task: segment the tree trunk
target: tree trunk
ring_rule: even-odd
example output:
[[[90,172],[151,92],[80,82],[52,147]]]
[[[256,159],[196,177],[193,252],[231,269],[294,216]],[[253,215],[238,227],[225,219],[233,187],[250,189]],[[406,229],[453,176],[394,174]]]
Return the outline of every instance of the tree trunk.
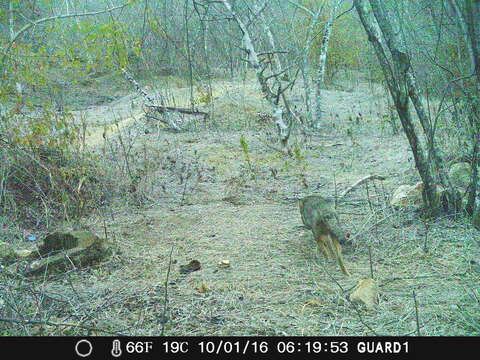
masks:
[[[322,8],[319,8],[317,12],[311,17],[311,20],[307,34],[307,38],[303,56],[303,63],[302,74],[304,83],[305,101],[306,105],[306,109],[308,116],[308,123],[312,126],[314,117],[313,112],[313,108],[311,100],[310,73],[311,68],[309,59],[311,47],[314,39],[313,34],[314,30],[319,18],[320,14]]]
[[[265,98],[272,107],[272,115],[276,123],[281,143],[284,148],[287,146],[290,133],[290,126],[284,121],[284,111],[279,104],[279,99],[277,94],[273,93],[268,84],[266,78],[263,73],[265,69],[261,65],[251,37],[247,27],[233,9],[228,0],[221,0],[225,7],[237,23],[243,35],[242,39],[243,47],[246,51],[248,55],[248,62],[253,68],[256,74],[258,83]]]
[[[475,68],[474,69],[475,64],[473,52],[471,44],[469,38],[469,33],[467,27],[467,23],[463,14],[458,4],[457,0],[447,0],[453,10],[457,19],[459,28],[469,54],[471,68],[468,70],[473,73]]]
[[[399,45],[396,33],[393,30],[390,22],[377,0],[370,0],[375,19],[370,16],[365,0],[354,0],[354,5],[359,15],[363,26],[367,33],[369,40],[372,44],[385,76],[389,90],[397,110],[399,117],[413,153],[415,164],[424,185],[424,190],[423,194],[426,205],[434,214],[438,212],[438,202],[436,198],[435,181],[430,167],[425,156],[425,153],[419,140],[409,108],[409,97],[412,91],[416,94],[416,88],[411,76],[410,59],[408,54],[399,50]],[[380,28],[387,43],[385,44],[382,40],[380,33]],[[390,52],[392,60],[390,61],[387,55],[387,48]],[[426,123],[421,123],[425,130]]]
[[[264,31],[266,34],[272,51],[276,51],[278,50],[276,44],[275,39],[268,23],[267,22],[263,13],[263,9],[260,9],[257,4],[254,4],[253,6],[255,10],[258,14],[260,19],[261,20]],[[275,65],[273,69],[274,69],[275,72],[279,72],[283,68],[279,57],[278,52],[274,52],[273,55],[273,60]]]
[[[471,56],[472,68],[476,77],[477,92],[480,92],[480,0],[465,0],[465,12],[466,26],[468,33],[469,45]]]
[[[472,90],[472,94],[467,98],[471,109],[468,115],[470,126],[472,130],[473,145],[472,156],[472,171],[469,188],[469,193],[467,205],[467,211],[472,214],[473,223],[480,231],[479,217],[480,219],[480,192],[478,188],[478,174],[479,156],[478,156],[480,136],[480,42],[480,0],[464,0],[465,6],[465,15],[463,15],[457,6],[456,10],[459,21],[463,24],[462,28],[466,29],[466,34],[467,44],[469,51],[472,73],[475,74],[475,85]]]
[[[319,56],[317,74],[317,78],[314,80],[316,92],[315,97],[315,114],[313,122],[313,128],[317,130],[320,129],[322,120],[322,106],[321,102],[322,94],[322,89],[324,85],[325,70],[326,66],[326,61],[328,50],[328,46],[331,34],[336,11],[342,0],[332,0],[330,14],[328,19],[324,26],[323,36],[321,44],[320,52]]]

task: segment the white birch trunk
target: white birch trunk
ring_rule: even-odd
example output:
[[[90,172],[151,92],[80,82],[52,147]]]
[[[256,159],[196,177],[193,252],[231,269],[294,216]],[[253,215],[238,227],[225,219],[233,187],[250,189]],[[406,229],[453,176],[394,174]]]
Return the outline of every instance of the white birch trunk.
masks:
[[[266,20],[262,10],[259,8],[257,4],[254,4],[253,6],[255,10],[259,15],[260,21],[261,19],[263,29],[267,36],[270,46],[271,47],[273,51],[278,50],[276,46],[276,43],[272,32],[269,25]],[[282,67],[279,57],[278,53],[274,53],[273,56],[273,60],[275,64],[274,69],[274,71],[278,72],[281,71]]]
[[[319,58],[318,62],[317,77],[314,81],[315,85],[315,112],[313,122],[313,128],[317,130],[320,129],[321,124],[322,120],[322,89],[324,85],[325,70],[326,66],[326,61],[328,50],[328,46],[337,9],[340,4],[342,0],[332,0],[331,5],[331,10],[327,21],[324,27],[324,32],[321,45]]]
[[[313,123],[313,109],[311,99],[310,74],[310,61],[309,57],[311,48],[313,42],[313,38],[312,34],[317,23],[319,18],[321,9],[319,9],[312,17],[309,27],[307,35],[307,40],[303,56],[303,66],[302,73],[304,84],[305,101],[308,117],[308,121],[310,125]]]
[[[271,106],[273,117],[276,123],[281,143],[283,147],[287,146],[289,135],[289,126],[285,123],[283,114],[284,112],[280,105],[275,102],[275,96],[270,89],[264,76],[263,75],[263,71],[251,37],[246,26],[237,14],[233,10],[231,5],[228,0],[221,0],[221,1],[239,26],[243,35],[242,40],[244,49],[247,51],[248,57],[248,61],[256,72],[257,80],[261,88],[262,93]]]
[[[15,35],[14,27],[13,8],[13,4],[12,0],[10,0],[9,3],[9,27],[10,41],[12,41],[14,39]]]

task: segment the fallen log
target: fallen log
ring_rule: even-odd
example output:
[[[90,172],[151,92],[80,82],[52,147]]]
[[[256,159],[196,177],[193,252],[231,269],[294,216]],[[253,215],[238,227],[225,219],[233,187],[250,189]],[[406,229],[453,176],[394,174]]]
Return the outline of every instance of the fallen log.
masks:
[[[162,114],[168,112],[175,112],[192,115],[200,115],[204,117],[204,120],[206,120],[210,117],[208,113],[192,109],[182,108],[167,106],[159,105],[155,104],[154,98],[149,95],[140,85],[127,70],[122,68],[121,70],[128,81],[132,83],[138,93],[145,99],[144,108],[147,117],[160,121],[165,124],[169,127],[176,131],[180,131],[182,129],[180,127],[173,119],[166,117],[163,119],[156,117],[152,115],[153,112],[157,112]]]
[[[209,117],[209,114],[206,112],[184,108],[175,107],[158,105],[149,104],[145,104],[145,107],[150,110],[160,112],[158,113],[171,112],[176,112],[186,114],[201,116],[203,116],[206,121]]]

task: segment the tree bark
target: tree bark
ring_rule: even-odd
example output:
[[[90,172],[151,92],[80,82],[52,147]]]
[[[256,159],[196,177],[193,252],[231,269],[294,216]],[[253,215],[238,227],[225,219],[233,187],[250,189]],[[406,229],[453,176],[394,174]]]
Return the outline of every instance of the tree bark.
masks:
[[[438,202],[436,196],[435,183],[433,175],[430,167],[425,156],[425,152],[421,144],[410,113],[409,106],[409,97],[411,93],[415,94],[417,93],[411,72],[409,55],[405,52],[399,50],[399,42],[391,24],[377,0],[370,0],[371,5],[375,18],[369,17],[369,11],[365,0],[354,0],[354,5],[359,15],[363,26],[367,33],[369,40],[372,44],[386,79],[388,86],[391,95],[414,157],[416,167],[423,182],[424,186],[424,200],[427,206],[434,214],[438,212]],[[387,43],[383,42],[380,33],[380,29],[383,35]],[[392,59],[390,62],[387,52],[388,48]],[[422,122],[422,126],[426,129],[427,124]],[[416,96],[414,103],[419,99]]]
[[[462,23],[462,27],[466,32],[465,36],[467,41],[467,46],[469,50],[472,74],[475,74],[475,84],[472,95],[467,98],[471,108],[468,116],[472,133],[473,150],[472,148],[472,172],[469,187],[469,194],[466,209],[469,214],[472,214],[474,225],[478,226],[477,220],[480,218],[480,191],[478,183],[478,172],[479,158],[478,154],[480,145],[480,73],[480,0],[464,0],[465,10],[464,16],[458,7],[455,8],[460,23]],[[457,4],[453,0],[450,3]]]
[[[324,81],[326,64],[326,60],[328,51],[328,47],[331,34],[336,11],[342,0],[331,0],[331,7],[329,17],[327,21],[324,26],[323,36],[320,49],[317,72],[317,78],[314,80],[316,93],[315,94],[315,114],[314,119],[312,124],[314,129],[319,130],[321,126],[322,118],[322,89],[324,85]]]
[[[267,37],[272,51],[278,50],[276,44],[274,36],[268,23],[267,22],[263,13],[263,9],[259,8],[257,4],[254,4],[253,7],[258,14],[259,17],[262,23],[262,26]],[[274,70],[275,72],[279,72],[283,68],[279,57],[278,52],[274,52],[272,56],[273,56],[273,60],[275,65]]]
[[[285,122],[284,111],[280,105],[278,94],[275,94],[270,88],[267,82],[268,79],[264,76],[265,67],[263,69],[253,43],[253,42],[247,27],[233,9],[229,1],[230,0],[220,0],[238,25],[243,35],[242,39],[243,47],[247,53],[248,58],[248,62],[253,68],[256,74],[257,80],[261,88],[261,90],[265,98],[272,107],[272,115],[276,123],[281,143],[283,147],[287,146],[290,133],[290,126]]]

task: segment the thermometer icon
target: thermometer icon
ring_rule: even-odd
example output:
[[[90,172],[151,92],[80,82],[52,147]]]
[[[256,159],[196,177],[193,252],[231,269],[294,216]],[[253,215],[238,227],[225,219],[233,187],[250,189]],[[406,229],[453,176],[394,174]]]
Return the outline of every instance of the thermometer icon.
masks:
[[[113,346],[111,352],[112,356],[116,357],[120,357],[122,353],[120,340],[116,339],[113,341]]]

